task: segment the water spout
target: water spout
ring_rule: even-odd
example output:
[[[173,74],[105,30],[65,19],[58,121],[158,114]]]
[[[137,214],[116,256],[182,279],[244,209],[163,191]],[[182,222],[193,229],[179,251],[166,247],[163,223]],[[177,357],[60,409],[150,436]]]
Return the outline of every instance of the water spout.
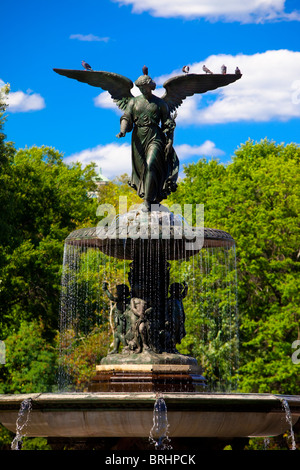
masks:
[[[167,407],[165,402],[162,396],[158,396],[154,405],[153,416],[153,425],[150,432],[149,441],[155,445],[155,450],[169,450],[173,448],[170,444],[170,439],[168,436],[168,431],[169,425],[167,415]]]
[[[18,415],[18,417],[16,423],[16,435],[11,444],[11,449],[14,450],[21,450],[23,437],[27,436],[26,435],[26,428],[28,424],[32,407],[32,399],[30,398],[22,401]]]
[[[295,437],[293,429],[292,417],[289,405],[287,400],[282,398],[279,400],[281,400],[284,412],[285,412],[285,417],[290,429],[290,434],[291,446],[290,450],[296,450],[296,446]]]
[[[263,441],[264,443],[264,450],[269,450],[270,443],[270,439],[271,438],[267,437],[266,438],[265,437]]]

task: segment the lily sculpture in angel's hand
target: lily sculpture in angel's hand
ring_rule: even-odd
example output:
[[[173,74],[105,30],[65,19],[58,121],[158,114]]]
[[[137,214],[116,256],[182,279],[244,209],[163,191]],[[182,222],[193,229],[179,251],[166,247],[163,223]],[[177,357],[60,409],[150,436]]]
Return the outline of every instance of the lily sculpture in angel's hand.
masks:
[[[135,81],[135,85],[139,88],[141,95],[135,97],[131,92],[134,83],[126,77],[112,72],[53,69],[60,74],[108,91],[116,104],[123,112],[120,122],[120,131],[117,135],[118,139],[124,137],[127,133],[132,131],[131,153],[132,157],[132,173],[129,183],[144,201],[145,210],[151,210],[151,205],[159,203],[177,188],[177,182],[179,167],[179,161],[173,146],[173,142],[176,116],[172,115],[181,104],[186,97],[218,88],[229,84],[239,79],[242,75],[234,74],[230,75],[216,74],[188,74],[172,77],[164,83],[165,94],[160,98],[152,93],[157,86],[148,74],[148,69],[143,67],[144,74]]]

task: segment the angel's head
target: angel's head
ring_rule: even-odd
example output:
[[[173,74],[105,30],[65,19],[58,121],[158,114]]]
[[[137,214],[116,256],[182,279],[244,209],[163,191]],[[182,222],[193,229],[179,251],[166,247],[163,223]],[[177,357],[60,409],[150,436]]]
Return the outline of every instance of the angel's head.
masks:
[[[156,83],[152,80],[150,76],[146,75],[142,75],[135,81],[135,85],[139,88],[142,93],[143,94],[147,94],[152,92],[156,87]]]

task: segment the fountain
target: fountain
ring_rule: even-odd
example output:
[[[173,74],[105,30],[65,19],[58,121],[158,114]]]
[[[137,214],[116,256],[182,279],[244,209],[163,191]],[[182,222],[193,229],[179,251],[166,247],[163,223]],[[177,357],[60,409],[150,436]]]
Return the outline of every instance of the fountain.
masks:
[[[26,434],[26,429],[29,421],[31,409],[32,407],[32,400],[29,398],[27,398],[22,401],[18,415],[18,417],[16,423],[16,435],[12,442],[11,447],[12,450],[20,450],[22,445],[22,438],[27,435]]]
[[[192,229],[181,217],[177,217],[164,206],[159,205],[158,210],[145,212],[142,205],[115,219],[107,228],[103,226],[75,231],[67,237],[65,261],[69,272],[80,263],[75,260],[84,250],[96,249],[114,258],[130,260],[127,284],[118,285],[115,296],[108,290],[108,283],[103,283],[104,294],[114,303],[113,348],[97,367],[95,376],[90,383],[89,390],[93,392],[188,392],[203,391],[206,387],[206,383],[196,359],[187,355],[179,354],[176,348],[185,335],[183,299],[188,295],[188,285],[184,282],[171,282],[170,261],[182,260],[186,263],[204,247],[222,247],[228,250],[235,243],[230,235],[220,230],[202,229]],[[65,294],[63,303],[64,319],[63,324],[67,335],[72,328],[74,301],[73,294],[74,274],[71,274],[71,282],[65,284]]]
[[[64,272],[62,296],[61,332],[63,340],[62,354],[69,350],[68,335],[78,320],[76,313],[78,293],[74,274],[80,266],[81,254],[91,250],[112,259],[130,263],[123,283],[117,286],[116,293],[112,292],[104,276],[102,280],[102,292],[113,304],[110,318],[113,334],[113,343],[109,352],[95,367],[95,373],[84,393],[68,389],[68,372],[62,377],[60,393],[21,395],[5,395],[0,398],[0,422],[15,433],[18,413],[22,404],[30,402],[30,420],[26,422],[26,435],[47,437],[54,447],[71,439],[79,440],[87,449],[93,443],[106,450],[153,449],[162,450],[179,449],[220,449],[230,443],[234,449],[243,448],[248,438],[255,436],[269,437],[281,434],[296,423],[300,414],[300,397],[268,394],[251,394],[216,392],[210,389],[201,366],[193,356],[178,353],[177,346],[185,336],[184,298],[188,298],[190,286],[179,279],[173,282],[170,263],[192,263],[203,250],[223,249],[226,256],[235,245],[234,239],[224,231],[201,227],[195,227],[160,203],[175,189],[178,172],[178,159],[173,147],[173,136],[175,125],[176,109],[185,97],[230,84],[239,79],[242,75],[202,75],[190,74],[169,79],[164,85],[166,92],[161,99],[152,94],[155,85],[147,71],[135,82],[143,94],[134,98],[130,91],[133,85],[130,79],[109,72],[79,71],[55,69],[56,73],[108,90],[114,100],[123,111],[119,139],[132,130],[132,173],[130,184],[143,200],[142,204],[118,215],[106,224],[100,223],[97,227],[75,230],[65,240]],[[230,345],[235,335],[230,314]],[[288,424],[284,418],[283,403],[288,413]]]

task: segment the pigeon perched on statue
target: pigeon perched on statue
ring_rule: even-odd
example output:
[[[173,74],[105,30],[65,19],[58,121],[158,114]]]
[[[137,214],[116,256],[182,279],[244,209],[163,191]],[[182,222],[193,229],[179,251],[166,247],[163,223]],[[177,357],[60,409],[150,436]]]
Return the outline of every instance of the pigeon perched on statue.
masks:
[[[92,69],[90,65],[83,60],[81,63],[84,68],[89,71],[92,71]]]
[[[237,75],[241,75],[241,72],[239,68],[237,67],[236,66],[235,73]]]
[[[190,69],[189,66],[185,65],[184,67],[183,65],[182,72],[183,72],[187,74],[187,72],[188,74]]]
[[[226,75],[227,69],[228,68],[224,65],[222,65],[221,68],[221,73],[224,75]]]
[[[144,75],[148,75],[148,67],[144,65],[142,69]]]
[[[206,74],[213,74],[213,72],[208,69],[204,64],[202,68],[203,70]]]

